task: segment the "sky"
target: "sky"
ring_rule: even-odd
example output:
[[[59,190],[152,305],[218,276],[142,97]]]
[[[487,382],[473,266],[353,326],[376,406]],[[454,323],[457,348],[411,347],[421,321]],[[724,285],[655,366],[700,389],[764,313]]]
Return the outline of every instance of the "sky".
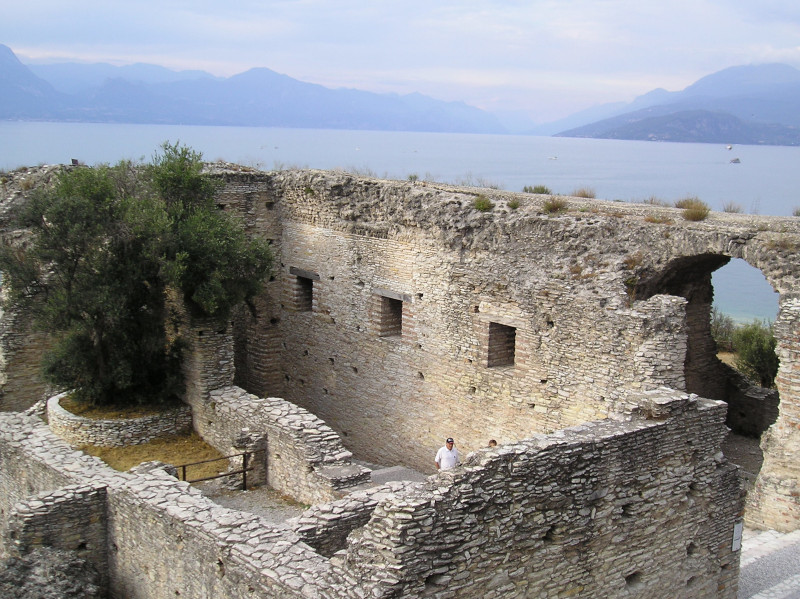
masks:
[[[334,88],[344,87],[399,94],[418,92],[442,100],[463,102],[495,113],[520,112],[538,123],[546,123],[598,104],[631,100],[657,87],[677,92],[702,77],[731,66],[779,62],[800,68],[800,3],[796,0],[417,0],[229,0],[138,0],[129,3],[116,0],[28,0],[3,3],[0,42],[10,47],[24,63],[71,62],[104,62],[119,65],[143,62],[178,70],[197,69],[227,77],[255,67],[266,67],[297,79]]]

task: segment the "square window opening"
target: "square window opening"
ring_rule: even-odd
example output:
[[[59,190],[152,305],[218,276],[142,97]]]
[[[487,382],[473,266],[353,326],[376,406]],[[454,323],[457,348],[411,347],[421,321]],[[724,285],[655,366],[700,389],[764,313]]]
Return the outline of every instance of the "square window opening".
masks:
[[[515,359],[516,328],[498,323],[490,322],[489,326],[488,349],[488,354],[487,367],[507,366],[514,365]]]

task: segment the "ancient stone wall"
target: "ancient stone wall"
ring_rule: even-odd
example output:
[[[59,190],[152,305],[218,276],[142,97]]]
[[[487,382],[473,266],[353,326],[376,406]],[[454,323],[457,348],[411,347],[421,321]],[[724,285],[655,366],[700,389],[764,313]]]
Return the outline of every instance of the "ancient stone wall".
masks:
[[[237,344],[237,381],[260,394],[279,395],[314,412],[334,428],[357,457],[381,464],[404,464],[430,473],[432,455],[445,437],[455,435],[462,450],[478,449],[490,438],[511,442],[532,431],[546,432],[627,410],[630,394],[664,385],[722,399],[730,391],[710,335],[711,272],[737,256],[761,268],[776,289],[791,289],[797,283],[785,238],[799,235],[796,221],[721,214],[700,223],[684,221],[679,210],[568,198],[567,212],[547,215],[538,196],[413,183],[365,180],[339,173],[299,171],[265,175],[257,185],[262,202],[248,204],[247,222],[257,223],[279,254],[279,268],[264,297],[262,317],[238,319],[236,329],[246,341]],[[511,342],[514,359],[496,364],[490,355]],[[484,213],[473,208],[478,191],[492,199],[494,209]],[[235,173],[226,173],[227,197],[242,189]],[[265,359],[269,372],[258,364]]]
[[[185,433],[192,429],[191,407],[185,405],[160,413],[133,419],[103,420],[84,418],[71,413],[61,407],[59,401],[66,394],[61,394],[50,398],[47,402],[47,420],[51,430],[73,447],[88,445],[103,447],[120,447],[147,443],[158,438]]]
[[[660,391],[642,394],[642,407],[654,420],[628,423],[594,423],[473,454],[461,468],[441,473],[434,482],[407,493],[393,495],[379,504],[369,524],[351,535],[343,562],[368,580],[380,579],[381,596],[448,597],[549,597],[553,596],[630,597],[736,597],[738,554],[732,547],[734,528],[742,508],[735,469],[714,451],[725,435],[724,404]]]
[[[49,396],[52,389],[42,380],[40,363],[41,356],[50,345],[49,339],[44,333],[32,331],[27,317],[21,314],[0,310],[0,411],[23,411],[35,403]]]
[[[225,454],[231,454],[233,441],[245,431],[248,435],[266,438],[266,455],[253,458],[266,461],[267,482],[272,487],[302,503],[312,504],[330,501],[341,496],[346,490],[369,481],[369,470],[351,462],[352,454],[344,448],[338,436],[318,417],[280,398],[261,398],[247,393],[239,387],[231,386],[211,391],[206,401],[191,403],[197,429],[206,441]]]
[[[9,514],[3,542],[8,554],[18,556],[25,555],[39,547],[48,547],[70,551],[92,564],[98,573],[101,585],[107,589],[108,581],[106,498],[106,486],[89,484],[85,486],[78,485],[62,487],[54,491],[33,495],[15,504]]]
[[[800,368],[800,298],[796,295],[782,298],[779,316],[775,324],[775,334],[778,341],[777,351],[780,362],[778,377],[776,383],[781,399],[778,419],[762,438],[761,446],[764,454],[764,461],[755,488],[748,496],[747,522],[752,526],[785,531],[796,530],[800,525],[800,478],[798,474],[800,450]]]
[[[162,470],[119,473],[68,447],[32,415],[0,414],[0,490],[25,489],[14,498],[1,495],[11,523],[25,521],[25,534],[34,548],[38,525],[47,531],[48,542],[60,544],[59,535],[96,548],[97,540],[88,541],[87,510],[93,510],[106,532],[108,585],[111,596],[139,599],[179,596],[241,599],[252,596],[341,598],[370,597],[468,597],[605,596],[707,598],[735,598],[739,548],[734,545],[734,527],[741,514],[742,500],[736,469],[719,452],[725,433],[724,404],[666,390],[641,394],[628,421],[601,421],[491,449],[484,449],[466,457],[464,466],[432,477],[423,483],[387,486],[312,510],[281,528],[256,516],[220,507]],[[346,528],[351,528],[345,549],[337,549]],[[320,544],[317,552],[300,540],[305,538]],[[95,508],[104,488],[105,511]],[[85,525],[70,528],[70,514]],[[26,510],[35,510],[36,517],[22,518]],[[57,520],[64,528],[50,526]]]

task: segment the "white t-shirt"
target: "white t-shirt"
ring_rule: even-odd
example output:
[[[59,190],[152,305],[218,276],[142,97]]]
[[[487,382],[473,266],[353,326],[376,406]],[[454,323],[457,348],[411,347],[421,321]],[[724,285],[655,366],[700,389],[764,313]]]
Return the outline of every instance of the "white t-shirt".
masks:
[[[455,446],[449,451],[445,445],[439,449],[436,455],[435,461],[443,471],[444,470],[451,469],[459,464],[459,453]]]

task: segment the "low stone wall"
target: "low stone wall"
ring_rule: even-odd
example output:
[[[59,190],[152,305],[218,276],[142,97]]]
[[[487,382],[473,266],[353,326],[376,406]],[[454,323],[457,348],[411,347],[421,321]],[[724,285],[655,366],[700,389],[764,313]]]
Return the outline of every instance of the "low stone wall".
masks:
[[[368,524],[350,535],[347,550],[336,556],[359,585],[376,585],[373,597],[672,597],[681,598],[736,597],[740,553],[732,544],[743,506],[736,467],[727,463],[718,448],[727,432],[724,403],[664,390],[642,394],[641,413],[647,420],[596,422],[469,455],[462,467],[445,472],[408,492],[394,494],[381,501]]]
[[[725,404],[663,389],[642,394],[636,412],[623,421],[601,421],[469,454],[461,467],[432,476],[422,483],[383,488],[309,511],[290,528],[274,526],[258,516],[220,507],[162,470],[120,473],[70,448],[33,415],[0,413],[0,527],[28,539],[26,551],[45,540],[37,531],[47,532],[47,543],[76,542],[94,550],[97,561],[106,553],[110,597],[150,599],[172,596],[244,599],[256,596],[333,599],[416,597],[624,597],[736,598],[739,550],[733,545],[734,527],[741,519],[742,503],[737,468],[727,463],[720,450],[725,433]],[[106,544],[92,540],[92,517],[106,528]],[[336,550],[349,527],[346,549]],[[301,539],[309,539],[321,548],[316,552]],[[97,509],[104,489],[106,510]],[[15,546],[4,533],[4,550]]]
[[[64,545],[68,539],[93,551],[89,558],[99,569],[105,559],[109,596],[130,599],[156,599],[167,596],[212,597],[223,599],[251,599],[255,596],[301,599],[312,589],[333,598],[339,594],[327,590],[323,572],[329,568],[327,561],[298,540],[295,535],[252,514],[223,508],[204,497],[200,492],[160,470],[135,474],[115,472],[96,459],[71,449],[36,418],[25,414],[0,414],[0,506],[5,517],[0,518],[3,558],[15,550],[28,551],[39,545]],[[103,526],[107,532],[103,543],[95,543],[93,530]],[[11,532],[29,541],[24,544],[9,541]],[[102,496],[105,489],[104,510],[94,510],[97,500]]]
[[[191,408],[186,405],[162,413],[131,419],[107,420],[99,420],[84,418],[69,412],[60,406],[59,400],[67,394],[62,393],[49,399],[47,403],[47,417],[51,430],[69,444],[75,447],[90,445],[102,447],[116,447],[143,444],[162,437],[184,433],[191,430],[192,422]]]
[[[338,501],[313,506],[296,519],[294,530],[302,540],[322,555],[329,557],[346,548],[348,535],[354,530],[367,524],[380,501],[386,498],[389,494],[399,492],[419,484],[411,482],[395,482],[353,493]]]
[[[107,535],[106,520],[106,488],[103,484],[65,486],[53,492],[46,492],[32,496],[16,504],[9,515],[4,543],[8,548],[8,552],[15,555],[24,555],[39,547],[45,546],[74,552],[77,556],[90,562],[98,572],[101,586],[108,587],[108,566],[106,544]]]
[[[233,443],[244,431],[251,436],[266,436],[267,481],[270,486],[303,503],[312,504],[328,502],[340,498],[351,488],[370,482],[370,470],[351,462],[352,454],[344,448],[338,435],[321,420],[309,412],[280,398],[261,398],[248,393],[235,385],[211,391],[205,400],[194,400],[192,404],[195,428],[204,439],[223,453],[230,452]]]

